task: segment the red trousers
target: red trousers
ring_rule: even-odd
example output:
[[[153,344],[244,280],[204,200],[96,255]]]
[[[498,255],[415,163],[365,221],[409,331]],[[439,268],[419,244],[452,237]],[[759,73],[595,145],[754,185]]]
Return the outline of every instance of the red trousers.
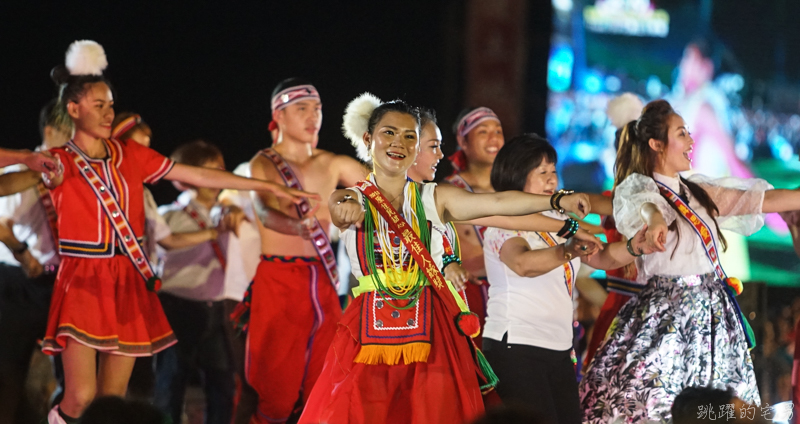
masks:
[[[431,349],[427,362],[392,365],[371,365],[353,362],[360,348],[361,309],[365,296],[358,296],[347,309],[337,330],[335,338],[328,352],[323,371],[312,392],[299,423],[352,424],[461,424],[470,422],[484,412],[484,408],[476,368],[467,339],[458,333],[452,318],[448,316],[442,303],[437,296],[432,296],[433,318]]]
[[[250,321],[247,339],[245,370],[248,382],[257,391],[259,399],[257,411],[250,423],[283,423],[289,418],[299,401],[299,408],[304,404],[322,369],[326,352],[332,341],[336,330],[336,325],[342,315],[337,294],[320,260],[303,258],[278,259],[263,257],[253,282]]]

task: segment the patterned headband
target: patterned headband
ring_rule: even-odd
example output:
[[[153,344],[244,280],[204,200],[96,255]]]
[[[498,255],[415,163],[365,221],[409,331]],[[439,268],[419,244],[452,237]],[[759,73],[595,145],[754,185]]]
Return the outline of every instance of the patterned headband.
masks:
[[[116,139],[123,134],[124,134],[136,125],[141,124],[141,118],[139,114],[135,114],[119,122],[112,130],[111,138]]]
[[[314,99],[319,100],[320,98],[319,94],[315,87],[309,84],[310,85],[302,85],[290,87],[283,90],[273,96],[271,104],[272,111],[280,110],[296,102],[307,99]]]
[[[495,120],[500,121],[496,114],[491,109],[484,107],[480,107],[465,115],[459,122],[457,128],[457,135],[464,137],[481,123],[487,120]]]

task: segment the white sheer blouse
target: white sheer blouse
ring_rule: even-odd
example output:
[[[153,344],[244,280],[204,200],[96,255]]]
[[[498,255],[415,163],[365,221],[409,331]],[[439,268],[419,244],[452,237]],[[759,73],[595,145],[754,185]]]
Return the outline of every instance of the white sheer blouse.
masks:
[[[618,231],[630,239],[645,225],[640,213],[641,206],[648,202],[657,205],[668,226],[678,219],[679,242],[676,230],[668,232],[665,252],[657,252],[637,258],[638,282],[645,283],[654,275],[693,275],[713,272],[713,268],[706,254],[701,241],[690,224],[671,207],[666,199],[660,194],[656,180],[680,194],[682,184],[679,179],[658,174],[654,174],[655,179],[635,173],[628,177],[615,189],[613,202],[614,216]],[[697,184],[708,193],[719,209],[718,224],[722,229],[730,230],[743,235],[749,235],[760,229],[764,222],[762,207],[765,191],[774,188],[763,179],[744,179],[731,177],[714,179],[701,175],[692,175],[688,180]],[[687,187],[683,188],[689,200],[689,206],[709,225],[713,227],[713,221],[708,213],[691,194]],[[719,249],[722,249],[715,228],[710,229]]]

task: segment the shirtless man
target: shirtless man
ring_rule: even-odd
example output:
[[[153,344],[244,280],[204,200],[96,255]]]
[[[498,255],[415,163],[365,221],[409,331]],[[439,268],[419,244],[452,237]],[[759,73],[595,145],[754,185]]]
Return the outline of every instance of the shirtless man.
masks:
[[[454,173],[445,179],[446,182],[476,193],[493,192],[491,181],[491,172],[495,157],[504,144],[504,138],[502,126],[498,117],[491,109],[483,107],[465,109],[461,112],[453,129],[457,139],[459,150],[449,158],[453,165]],[[488,299],[488,289],[485,277],[483,246],[483,233],[487,227],[478,225],[464,224],[457,224],[456,229],[460,237],[462,266],[474,277],[473,284],[466,285],[466,295],[470,310],[479,316],[482,329],[486,315],[486,303]],[[477,345],[481,345],[481,336],[474,338]]]
[[[248,333],[247,378],[260,397],[258,408],[251,423],[283,423],[295,412],[300,412],[323,366],[325,354],[334,336],[337,323],[342,314],[335,285],[338,281],[335,260],[327,235],[331,220],[326,201],[315,205],[295,205],[268,194],[254,194],[254,205],[258,216],[262,258],[251,289],[251,308]],[[316,148],[322,117],[320,96],[314,86],[295,78],[282,81],[275,89],[272,96],[272,117],[278,128],[278,135],[273,148],[258,153],[250,163],[251,176],[288,185],[298,183],[307,191],[318,193],[325,199],[339,186],[352,186],[366,177],[366,168],[351,157],[338,155]]]

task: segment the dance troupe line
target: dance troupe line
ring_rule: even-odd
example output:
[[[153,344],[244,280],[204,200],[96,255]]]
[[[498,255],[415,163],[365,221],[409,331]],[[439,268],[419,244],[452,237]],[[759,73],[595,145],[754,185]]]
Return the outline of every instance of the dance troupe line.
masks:
[[[444,138],[432,111],[362,93],[347,106],[342,127],[361,161],[316,148],[322,119],[320,94],[312,84],[292,77],[276,86],[271,99],[273,145],[255,154],[241,177],[227,172],[220,150],[201,140],[179,147],[169,159],[149,148],[151,132],[137,114],[115,115],[105,53],[99,43],[83,40],[71,44],[65,62],[52,70],[59,97],[41,116],[44,144],[39,152],[0,150],[0,166],[22,163],[17,172],[0,175],[0,188],[2,212],[15,211],[13,226],[26,225],[39,235],[29,244],[3,231],[19,280],[36,279],[39,289],[52,292],[47,319],[39,324],[43,352],[58,357],[63,393],[47,417],[49,423],[75,423],[97,396],[125,396],[137,357],[156,356],[155,404],[175,422],[180,422],[187,383],[194,368],[203,370],[208,423],[468,423],[482,416],[487,397],[532,408],[544,423],[660,422],[670,420],[673,400],[687,387],[730,389],[744,403],[760,405],[750,352],[756,341],[735,299],[743,285],[718,262],[726,243],[721,228],[748,235],[762,227],[764,213],[800,210],[800,191],[774,189],[764,180],[679,175],[690,170],[693,140],[681,116],[664,100],[652,101],[618,123],[614,189],[602,196],[559,189],[556,150],[542,137],[526,133],[505,141],[500,120],[489,107],[466,108],[453,127],[459,150],[450,158],[456,171],[441,184],[433,183]],[[598,323],[580,384],[576,379],[572,324],[576,277],[582,264],[609,271],[609,296]],[[343,313],[337,292],[340,277],[329,228],[337,227],[356,286]],[[245,226],[250,226],[261,255],[249,287],[229,283],[246,266]],[[174,204],[157,208],[144,184],[170,179],[183,193]],[[580,219],[591,211],[603,215],[608,243],[600,242]],[[29,359],[37,335],[20,342]]]

